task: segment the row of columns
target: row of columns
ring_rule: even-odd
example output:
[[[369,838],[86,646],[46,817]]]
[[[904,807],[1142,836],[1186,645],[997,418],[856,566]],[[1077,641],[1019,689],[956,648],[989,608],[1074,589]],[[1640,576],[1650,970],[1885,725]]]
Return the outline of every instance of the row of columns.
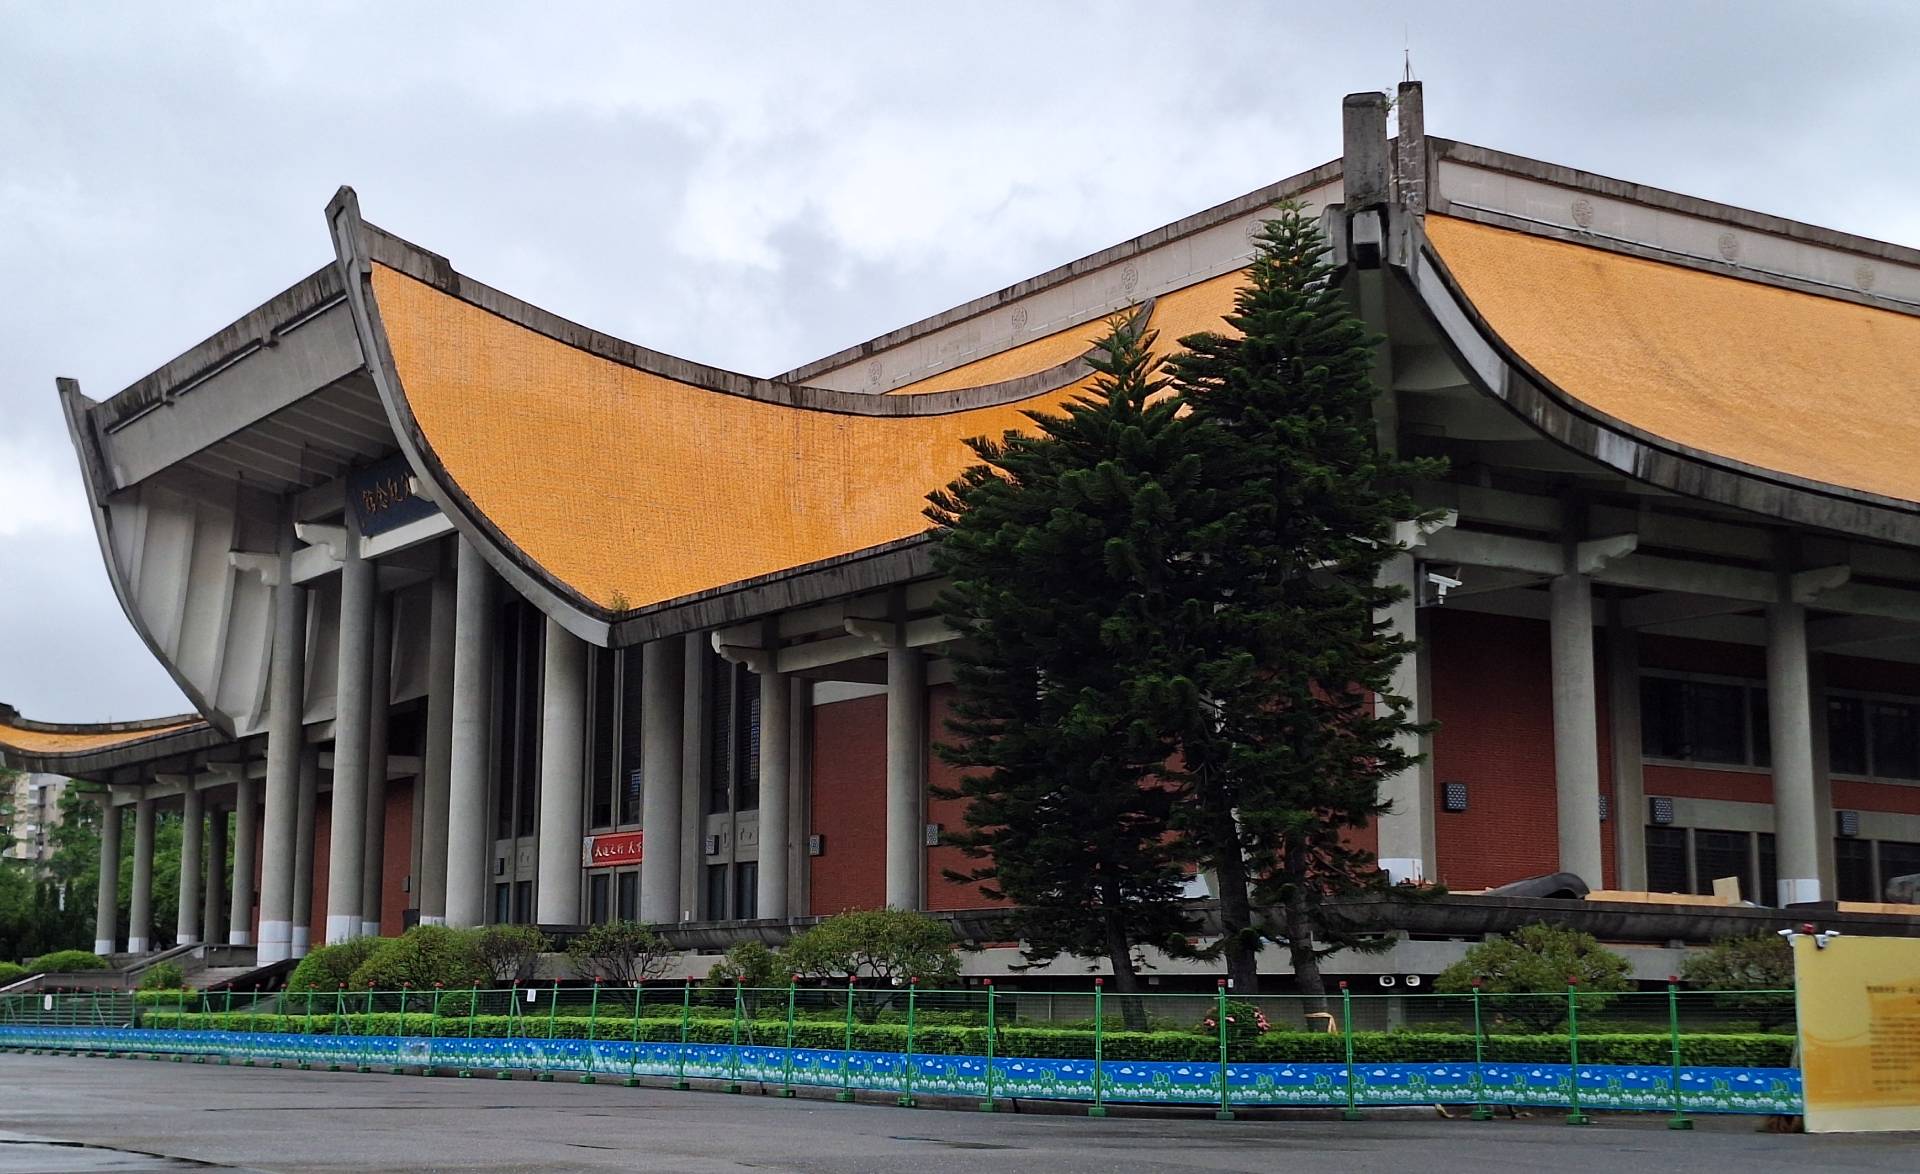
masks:
[[[421,923],[472,926],[486,921],[496,580],[476,548],[460,538],[433,579],[425,746],[417,817],[423,822],[417,897]],[[329,944],[379,932],[384,850],[387,714],[391,680],[392,611],[349,523],[342,558],[325,939]],[[291,527],[273,584],[273,622],[263,819],[255,820],[257,782],[243,775],[235,780],[235,860],[260,860],[259,960],[264,964],[307,952],[318,762],[304,732],[308,590],[293,581]],[[578,920],[583,883],[578,849],[586,780],[587,649],[584,642],[550,619],[546,628],[536,920],[552,924]],[[640,917],[654,923],[680,920],[681,840],[686,637],[672,635],[642,646],[642,824],[663,833],[648,836],[642,858]],[[886,904],[915,909],[923,903],[927,661],[918,649],[889,647],[887,661]],[[770,666],[761,675],[759,909],[768,917],[790,912],[792,843],[791,680]],[[129,948],[143,951],[151,942],[151,843],[155,800],[135,804],[135,872]],[[100,948],[110,951],[119,854],[118,821],[109,818],[102,842]],[[217,893],[199,894],[183,882],[177,938],[184,942],[218,926]],[[253,868],[233,869],[229,942],[252,945]],[[182,856],[200,860],[201,794],[190,785],[186,805],[191,828]],[[225,861],[225,819],[217,817],[206,855]]]
[[[248,785],[236,787],[235,865],[228,890],[226,868],[228,837],[227,809],[209,805],[204,789],[189,781],[182,797],[182,833],[174,941],[184,946],[223,935],[231,944],[247,945],[251,939],[253,870],[244,853],[254,839],[253,826],[259,816]],[[158,798],[140,797],[133,802],[134,831],[131,895],[126,942],[127,953],[144,953],[154,949],[153,864]],[[100,863],[96,903],[96,954],[112,954],[118,945],[117,916],[123,815],[109,795],[103,796]],[[223,914],[231,914],[230,924],[222,926]]]

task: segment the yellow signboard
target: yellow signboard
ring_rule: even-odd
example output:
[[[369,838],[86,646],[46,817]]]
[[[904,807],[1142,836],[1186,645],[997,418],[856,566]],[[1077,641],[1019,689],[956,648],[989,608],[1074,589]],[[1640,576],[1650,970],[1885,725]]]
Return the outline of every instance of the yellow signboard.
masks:
[[[1806,1130],[1812,1132],[1920,1129],[1920,939],[1835,936],[1821,944],[1814,936],[1800,936],[1793,941]]]

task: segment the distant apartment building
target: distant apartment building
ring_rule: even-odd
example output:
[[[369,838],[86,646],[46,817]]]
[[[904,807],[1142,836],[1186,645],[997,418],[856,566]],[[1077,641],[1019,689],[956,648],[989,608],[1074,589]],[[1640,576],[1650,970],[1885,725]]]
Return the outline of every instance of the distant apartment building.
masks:
[[[50,862],[54,848],[52,833],[61,820],[60,799],[70,780],[58,775],[33,772],[18,772],[7,783],[9,836],[3,853],[6,858],[33,862],[38,867],[44,867]]]

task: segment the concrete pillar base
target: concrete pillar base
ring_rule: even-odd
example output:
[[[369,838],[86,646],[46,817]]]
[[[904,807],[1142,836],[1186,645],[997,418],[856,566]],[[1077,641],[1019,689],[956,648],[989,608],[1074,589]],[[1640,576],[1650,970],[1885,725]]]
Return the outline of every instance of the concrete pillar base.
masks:
[[[262,920],[259,924],[259,947],[257,961],[262,965],[283,961],[291,957],[291,922]]]
[[[366,937],[381,937],[381,923],[377,921],[371,921],[361,920],[359,927],[359,936]]]
[[[1822,899],[1820,881],[1816,878],[1782,878],[1777,881],[1778,904],[1783,907],[1787,905],[1818,902]]]
[[[292,928],[291,937],[292,957],[297,958],[304,957],[310,950],[310,930],[308,926],[295,924]]]
[[[133,954],[140,954],[148,952],[148,939],[142,938],[129,938],[128,943],[128,953]]]
[[[326,944],[333,945],[349,941],[358,936],[359,926],[359,918],[357,914],[328,915],[326,933]]]
[[[423,925],[443,925],[447,922],[443,916],[422,914],[418,919],[418,924]]]
[[[115,943],[113,939],[96,939],[94,945],[94,954],[104,957],[113,954]]]
[[[198,934],[178,934],[176,944],[182,946],[188,946],[200,944],[200,940]]]
[[[236,931],[229,934],[229,944],[235,946],[249,946],[253,944],[251,931]]]

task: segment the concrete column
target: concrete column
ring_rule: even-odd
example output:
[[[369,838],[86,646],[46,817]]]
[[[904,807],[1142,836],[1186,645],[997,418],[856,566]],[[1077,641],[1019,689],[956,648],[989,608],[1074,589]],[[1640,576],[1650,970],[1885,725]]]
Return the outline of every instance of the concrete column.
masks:
[[[230,926],[228,940],[231,945],[246,946],[253,944],[253,919],[255,868],[259,827],[259,815],[256,780],[243,774],[235,782],[235,821],[233,837],[234,858],[232,870],[231,897],[228,912]]]
[[[292,580],[290,527],[280,549],[278,581],[273,590],[274,623],[269,684],[268,736],[263,849],[260,888],[258,960],[263,965],[291,958],[296,861],[299,758],[304,740],[304,726],[307,625],[307,591]]]
[[[681,772],[679,910],[689,919],[698,916],[704,891],[704,862],[703,845],[709,738],[709,674],[716,666],[706,634],[697,634],[683,640],[682,768]]]
[[[205,854],[206,866],[201,923],[205,939],[212,944],[224,937],[223,898],[229,887],[227,872],[228,812],[216,802],[210,800],[207,804],[208,816],[208,831]]]
[[[444,912],[447,924],[462,928],[483,924],[486,912],[489,739],[492,706],[495,627],[493,576],[477,548],[463,538],[459,539],[455,625]]]
[[[681,809],[684,665],[684,638],[676,635],[648,643],[642,649],[642,750],[643,764],[642,824],[645,834],[641,878],[641,920],[655,925],[679,922]]]
[[[200,939],[200,881],[204,820],[204,798],[190,778],[186,781],[182,807],[182,828],[175,941],[179,945],[197,944]]]
[[[291,944],[292,958],[304,958],[312,946],[311,919],[313,901],[313,874],[318,774],[318,750],[309,742],[301,749],[296,816],[294,876]]]
[[[581,921],[581,848],[585,786],[587,658],[587,645],[550,617],[545,622],[540,778],[539,783],[538,860],[535,919],[540,924],[573,924]]]
[[[134,954],[150,952],[152,938],[152,881],[154,841],[155,799],[143,796],[135,804],[135,831],[128,939],[128,952]]]
[[[1767,606],[1767,683],[1775,817],[1779,906],[1821,900],[1818,837],[1830,834],[1831,819],[1820,816],[1814,768],[1810,680],[1804,604],[1776,603]]]
[[[114,954],[117,940],[117,905],[119,866],[121,851],[121,814],[119,808],[113,805],[111,793],[101,793],[101,818],[100,851],[96,905],[96,936],[94,952],[102,956]]]
[[[369,734],[376,585],[374,566],[360,556],[358,526],[349,510],[345,557],[341,571],[333,783],[331,798],[326,944],[337,944],[359,936],[370,745]]]
[[[760,708],[759,755],[759,854],[757,874],[757,911],[760,918],[783,918],[789,915],[789,869],[792,844],[790,827],[792,784],[790,765],[790,729],[791,691],[788,675],[769,669],[759,674]]]
[[[1818,851],[1818,875],[1822,893],[1830,898],[1837,895],[1837,877],[1835,855],[1835,839],[1837,828],[1833,813],[1830,745],[1826,696],[1827,678],[1827,654],[1809,651],[1809,700],[1814,768],[1816,813],[1822,829],[1816,836]]]
[[[901,909],[920,909],[924,884],[924,788],[926,744],[926,666],[923,654],[915,649],[889,648],[887,652],[886,819],[886,904]]]
[[[368,768],[365,807],[359,935],[380,937],[382,930],[386,812],[388,773],[388,737],[391,695],[393,597],[384,594],[375,603],[368,739]]]
[[[1621,622],[1619,600],[1611,602],[1606,636],[1613,799],[1610,814],[1615,830],[1615,887],[1630,890],[1646,889],[1645,831],[1646,809],[1643,772],[1638,643],[1638,633]]]
[[[1598,744],[1591,581],[1583,574],[1564,574],[1554,579],[1550,588],[1550,641],[1559,857],[1561,871],[1575,873],[1592,888],[1603,887],[1603,866],[1599,823]]]
[[[447,868],[448,811],[453,720],[457,593],[454,550],[457,540],[443,548],[441,564],[432,583],[429,653],[429,673],[423,778],[418,783],[421,802],[415,816],[421,826],[420,870],[415,882],[421,924],[444,924]]]
[[[1422,761],[1382,781],[1379,795],[1390,809],[1377,820],[1377,862],[1393,884],[1425,881],[1433,871],[1434,813],[1427,764]],[[1417,637],[1418,606],[1417,562],[1411,554],[1401,553],[1389,559],[1379,574],[1381,584],[1400,587],[1404,596],[1376,616],[1396,633],[1410,639]],[[1397,665],[1389,686],[1393,695],[1408,699],[1413,704],[1408,717],[1417,723],[1425,720],[1422,687],[1422,650],[1417,647]],[[1407,733],[1400,738],[1400,748],[1409,754],[1419,754],[1422,749],[1420,736]]]

